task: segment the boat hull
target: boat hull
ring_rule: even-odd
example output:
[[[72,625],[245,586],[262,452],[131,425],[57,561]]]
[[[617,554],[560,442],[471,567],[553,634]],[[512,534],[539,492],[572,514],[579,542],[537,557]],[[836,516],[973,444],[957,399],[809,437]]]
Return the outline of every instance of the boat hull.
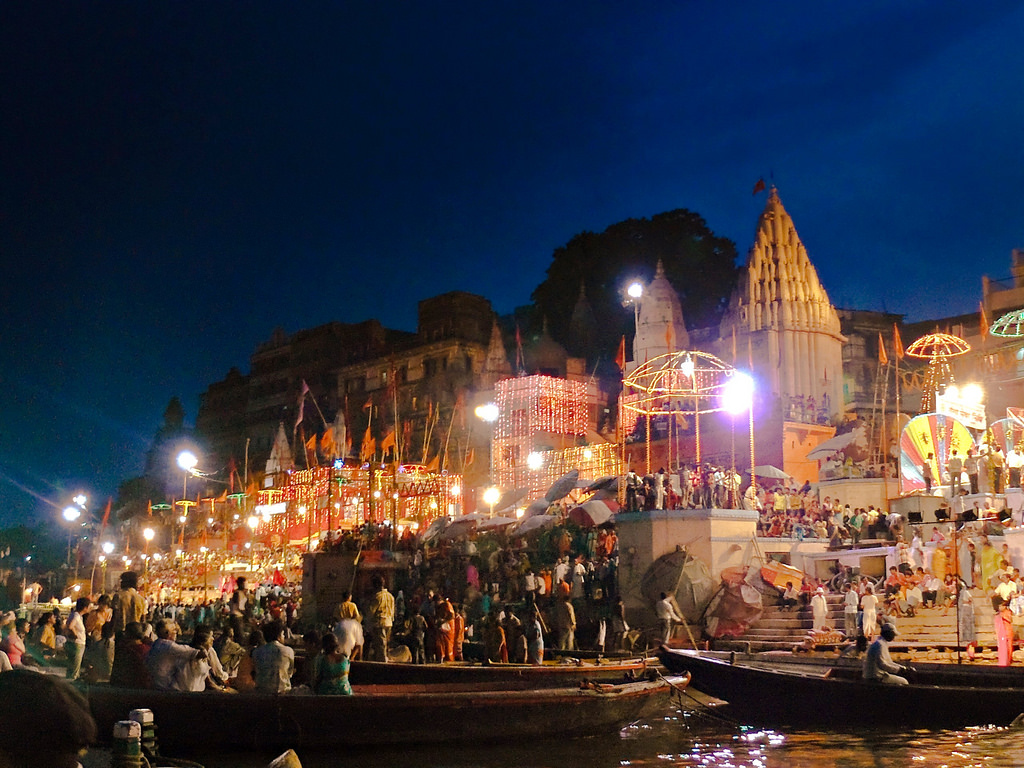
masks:
[[[900,728],[946,729],[988,725],[1007,725],[1024,712],[1024,687],[1008,686],[1000,677],[988,681],[979,676],[967,675],[958,680],[954,669],[932,674],[920,672],[908,675],[915,680],[908,686],[885,685],[856,679],[856,674],[835,675],[829,670],[817,672],[747,665],[704,656],[697,652],[663,648],[659,655],[664,666],[674,673],[691,672],[693,689],[727,702],[720,711],[745,724],[758,726],[852,728],[864,726]]]
[[[613,683],[643,679],[647,670],[647,662],[643,658],[611,662],[593,662],[533,665],[511,664],[465,664],[455,663],[418,665],[414,664],[361,661],[351,661],[350,679],[353,685],[433,684],[461,684],[480,683],[499,684],[511,689],[572,687],[583,681]]]
[[[357,686],[354,696],[269,695],[259,694],[187,693],[126,689],[97,685],[85,689],[101,738],[110,734],[114,723],[125,718],[133,708],[152,709],[162,747],[181,750],[212,749],[322,748],[448,742],[473,742],[584,735],[612,732],[667,704],[673,687],[665,679],[617,685],[520,691],[500,690],[456,690],[443,686]]]

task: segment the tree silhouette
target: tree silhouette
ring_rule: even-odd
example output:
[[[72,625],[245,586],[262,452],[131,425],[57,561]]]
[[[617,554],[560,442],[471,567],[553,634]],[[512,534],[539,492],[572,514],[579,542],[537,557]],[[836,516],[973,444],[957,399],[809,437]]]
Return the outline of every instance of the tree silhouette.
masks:
[[[636,279],[647,283],[653,278],[658,260],[663,262],[666,276],[679,295],[686,325],[690,329],[714,326],[719,322],[738,277],[736,246],[732,241],[715,235],[700,215],[685,209],[677,209],[645,219],[630,219],[611,225],[601,233],[583,232],[555,251],[545,280],[532,293],[536,317],[547,317],[551,335],[565,345],[571,354],[586,357],[591,368],[600,360],[613,360],[621,335],[631,339],[634,332],[632,310],[622,305],[627,282]],[[598,324],[586,342],[590,348],[582,348],[581,334],[569,331],[581,284]]]

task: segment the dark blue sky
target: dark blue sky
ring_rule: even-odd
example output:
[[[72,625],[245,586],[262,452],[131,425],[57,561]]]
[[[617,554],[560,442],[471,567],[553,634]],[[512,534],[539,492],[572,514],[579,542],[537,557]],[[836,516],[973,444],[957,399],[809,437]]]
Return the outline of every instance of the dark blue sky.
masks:
[[[455,288],[486,295],[502,313],[528,301],[557,248],[577,233],[685,206],[746,253],[764,200],[750,195],[758,176],[772,177],[836,305],[900,311],[915,319],[972,311],[978,304],[981,275],[1007,276],[1010,248],[1024,246],[1022,2],[662,2],[564,2],[410,3],[7,3],[0,12],[0,523],[56,513],[71,492],[84,487],[101,504],[122,478],[137,473],[168,399],[179,394],[192,422],[200,393],[280,326],[289,332],[333,320],[358,321],[373,316],[394,327],[414,329],[417,300]]]

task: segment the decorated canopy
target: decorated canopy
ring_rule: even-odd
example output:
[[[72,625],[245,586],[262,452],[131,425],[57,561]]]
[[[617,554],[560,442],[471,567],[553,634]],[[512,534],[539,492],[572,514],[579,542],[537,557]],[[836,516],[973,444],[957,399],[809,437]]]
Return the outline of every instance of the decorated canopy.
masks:
[[[996,336],[1010,338],[1015,338],[1024,337],[1024,309],[1019,309],[1007,313],[998,318],[992,325],[989,331],[991,335]]]
[[[1007,418],[994,421],[989,427],[989,435],[994,445],[998,445],[1003,450],[1004,454],[1007,453],[1020,443],[1024,438],[1024,427],[1012,419]]]
[[[900,438],[900,475],[901,491],[906,494],[926,488],[922,467],[926,462],[930,464],[934,486],[940,484],[949,458],[954,450],[963,458],[974,443],[968,429],[955,418],[941,414],[929,413],[912,418],[903,431]]]

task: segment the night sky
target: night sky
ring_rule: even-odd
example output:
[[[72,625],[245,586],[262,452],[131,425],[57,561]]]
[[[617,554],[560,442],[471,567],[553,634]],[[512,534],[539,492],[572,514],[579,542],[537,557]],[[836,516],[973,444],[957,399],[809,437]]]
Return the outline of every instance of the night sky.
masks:
[[[902,312],[914,320],[973,311],[979,303],[981,275],[1008,276],[1010,249],[1024,245],[1024,58],[1019,54],[1024,2],[897,2],[518,2],[206,3],[4,3],[0,10],[0,524],[57,516],[73,491],[85,490],[100,507],[122,479],[138,473],[169,398],[180,395],[192,424],[201,392],[235,365],[248,372],[248,356],[278,326],[289,332],[332,321],[357,322],[373,316],[392,327],[415,330],[416,301],[452,289],[483,294],[501,314],[528,302],[556,248],[583,231],[684,206],[747,253],[765,197],[750,194],[759,176],[775,183],[835,305]]]

